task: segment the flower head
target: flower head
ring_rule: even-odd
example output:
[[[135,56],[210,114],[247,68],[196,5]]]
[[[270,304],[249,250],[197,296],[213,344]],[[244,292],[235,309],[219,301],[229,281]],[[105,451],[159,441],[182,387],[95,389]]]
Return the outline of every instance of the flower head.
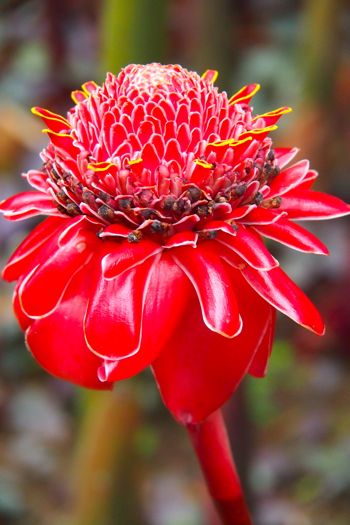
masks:
[[[350,207],[338,199],[310,189],[317,176],[305,159],[289,166],[298,149],[274,148],[270,135],[280,117],[291,110],[285,107],[254,117],[249,102],[260,86],[248,85],[230,98],[212,85],[217,73],[208,70],[202,77],[177,65],[129,65],[116,76],[109,74],[101,87],[90,81],[72,94],[75,104],[66,118],[39,107],[32,110],[45,121],[50,142],[41,154],[43,165],[41,171],[29,171],[25,176],[34,190],[16,195],[2,202],[0,209],[9,220],[18,220],[41,214],[48,216],[14,252],[3,273],[5,279],[17,281],[14,297],[14,310],[25,333],[28,347],[42,366],[55,375],[90,388],[110,388],[113,382],[133,375],[151,364],[165,403],[179,421],[186,423],[202,420],[226,400],[246,373],[263,376],[271,349],[276,309],[320,335],[325,329],[319,313],[302,291],[289,279],[264,244],[264,236],[300,251],[327,254],[327,249],[316,237],[292,220],[332,218],[350,213]]]

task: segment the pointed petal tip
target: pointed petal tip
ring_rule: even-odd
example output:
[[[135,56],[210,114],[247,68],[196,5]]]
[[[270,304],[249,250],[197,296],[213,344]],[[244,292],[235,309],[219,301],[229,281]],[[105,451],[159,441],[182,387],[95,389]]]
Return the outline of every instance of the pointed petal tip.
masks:
[[[303,327],[314,333],[319,336],[324,336],[326,331],[326,328],[325,323],[320,314],[320,317],[317,323],[311,325],[299,324]]]
[[[220,329],[212,324],[205,315],[203,311],[202,312],[202,316],[204,324],[206,325],[208,329],[227,339],[232,339],[238,336],[242,332],[243,326],[243,322],[241,316],[239,315],[237,319],[237,323],[235,325],[229,326],[224,330]]]
[[[97,376],[99,380],[103,383],[108,382],[111,374],[117,367],[119,363],[119,359],[115,361],[104,361],[102,365],[97,369]]]
[[[218,74],[219,74],[217,70],[212,70],[208,69],[202,74],[201,78],[213,84],[214,84],[217,78],[218,78]]]

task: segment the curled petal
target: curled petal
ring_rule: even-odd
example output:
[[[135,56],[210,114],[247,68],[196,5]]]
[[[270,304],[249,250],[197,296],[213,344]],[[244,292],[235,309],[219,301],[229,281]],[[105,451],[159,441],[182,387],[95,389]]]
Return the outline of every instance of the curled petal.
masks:
[[[242,332],[233,339],[225,338],[203,326],[201,311],[194,290],[183,304],[183,316],[174,335],[168,342],[153,364],[153,371],[165,404],[179,422],[183,424],[196,423],[203,420],[226,401],[234,391],[247,371],[258,349],[263,347],[265,352],[270,352],[270,344],[267,332],[271,335],[273,328],[273,320],[272,307],[250,288],[239,272],[228,268],[231,285],[234,289],[239,301],[243,324]]]
[[[24,331],[32,324],[33,320],[28,317],[24,312],[20,304],[18,292],[20,287],[23,280],[23,278],[19,278],[18,282],[16,284],[14,291],[12,300],[13,304],[13,309],[19,324],[22,330]]]
[[[47,174],[44,173],[40,171],[35,170],[31,170],[26,173],[22,175],[22,176],[26,178],[29,184],[40,192],[45,192],[48,186],[47,181]]]
[[[139,351],[130,357],[118,361],[116,365],[105,368],[106,376],[110,381],[115,381],[129,377],[136,374],[154,361],[162,350],[168,347],[169,341],[176,340],[180,322],[189,297],[192,292],[192,285],[184,273],[175,263],[169,253],[164,253],[161,259],[155,261],[148,275],[148,279],[144,284],[144,289],[142,315],[142,333]]]
[[[267,302],[299,324],[320,335],[324,334],[325,328],[324,323],[318,311],[307,296],[304,293],[280,268],[275,268],[268,271],[260,271],[254,270],[247,266],[241,270],[243,276],[255,291],[263,297]]]
[[[257,225],[254,227],[258,233],[292,248],[303,252],[326,255],[330,254],[327,247],[313,234],[302,227],[284,218],[275,223],[268,225]]]
[[[300,150],[297,148],[275,148],[274,151],[275,153],[275,157],[278,163],[278,166],[282,169],[293,160],[293,159],[297,154]]]
[[[57,149],[62,151],[63,154],[69,154],[73,159],[80,153],[79,147],[78,149],[73,143],[75,138],[71,134],[65,133],[58,133],[53,131],[47,130],[43,130],[43,132],[47,133],[51,141]]]
[[[62,116],[45,109],[38,107],[33,107],[31,110],[34,115],[39,116],[50,130],[58,133],[67,130],[71,128],[70,123]]]
[[[262,270],[268,270],[277,266],[279,263],[271,254],[265,246],[260,236],[250,229],[249,229],[241,225],[238,228],[236,236],[232,237],[220,232],[217,237],[217,242],[227,247],[238,255],[251,266],[254,268]]]
[[[113,242],[106,243],[102,251],[107,252],[103,257],[101,262],[102,272],[105,279],[113,279],[126,270],[130,269],[143,263],[149,258],[160,252],[162,248],[156,243],[148,239],[144,239],[139,243],[131,243],[125,240],[119,243]]]
[[[265,333],[263,335],[260,343],[248,370],[249,374],[255,377],[260,378],[265,376],[267,372],[268,363],[272,350],[275,329],[276,319],[276,311],[271,307],[269,314],[269,319],[267,322]]]
[[[32,354],[42,367],[55,376],[85,387],[99,389],[110,389],[113,385],[109,382],[101,382],[98,378],[97,372],[103,361],[89,351],[84,339],[83,326],[83,319],[91,286],[88,272],[85,268],[74,276],[66,290],[63,299],[54,311],[50,315],[35,320],[28,329],[26,333],[26,343]]]
[[[265,225],[274,223],[287,214],[285,211],[281,211],[269,209],[261,208],[256,208],[251,211],[241,222],[245,225]]]
[[[303,180],[298,186],[298,190],[304,189],[302,190],[308,190],[311,188],[318,177],[318,172],[314,170],[309,170],[307,174]]]
[[[250,84],[246,86],[245,86],[233,95],[231,97],[229,100],[229,105],[245,103],[248,104],[253,97],[259,90],[261,86],[258,84]]]
[[[37,267],[32,270],[23,281],[19,290],[19,298],[22,309],[29,317],[34,318],[46,315],[54,309],[60,300],[72,277],[80,268],[86,264],[91,255],[95,240],[93,236],[89,236],[88,233],[81,231],[61,248],[55,243],[50,244],[50,252],[44,262],[40,261]]]
[[[51,196],[45,194],[37,191],[30,191],[17,194],[5,200],[0,203],[0,212],[9,220],[16,220],[27,219],[27,218],[42,214],[46,215],[53,214],[63,216],[58,211],[56,206],[53,201]]]
[[[168,249],[171,248],[183,246],[187,246],[196,247],[198,239],[198,233],[191,231],[183,231],[178,233],[177,233],[170,237],[165,243],[163,247]]]
[[[320,192],[309,190],[296,189],[283,197],[281,205],[281,209],[287,211],[289,218],[300,220],[318,220],[335,218],[347,215],[350,213],[350,206],[339,198]]]
[[[201,78],[210,83],[215,83],[216,80],[218,76],[218,71],[214,70],[207,70],[202,74]]]
[[[106,227],[99,235],[100,238],[109,237],[116,237],[127,238],[131,231],[132,230],[128,227],[120,223],[115,223]]]
[[[226,337],[232,338],[240,332],[242,326],[237,303],[234,292],[230,284],[229,277],[223,265],[218,257],[207,246],[203,245],[196,248],[177,248],[172,254],[173,259],[185,273],[192,283],[196,291],[202,310],[203,319],[208,328]]]
[[[65,218],[49,217],[33,229],[32,231],[17,248],[10,258],[2,273],[2,277],[8,281],[12,281],[16,279],[21,275],[30,271],[39,263],[37,256],[45,253],[45,258],[47,254],[46,251],[49,242],[54,236],[56,240],[61,230],[61,227],[65,225],[67,221]]]
[[[211,232],[215,232],[219,231],[226,232],[227,234],[235,236],[236,234],[236,229],[230,224],[224,221],[217,220],[213,220],[208,222],[199,230],[198,231],[203,234]]]
[[[96,355],[106,359],[123,359],[135,354],[139,350],[140,340],[144,283],[147,279],[154,258],[150,258],[142,264],[124,272],[113,279],[106,279],[102,274],[100,261],[96,259],[93,280],[95,285],[91,295],[84,322],[85,339],[88,346]]]
[[[283,196],[283,195],[299,185],[304,179],[306,177],[309,170],[309,160],[302,160],[286,169],[280,172],[278,176],[273,179],[270,185],[270,189],[269,198],[276,196]]]

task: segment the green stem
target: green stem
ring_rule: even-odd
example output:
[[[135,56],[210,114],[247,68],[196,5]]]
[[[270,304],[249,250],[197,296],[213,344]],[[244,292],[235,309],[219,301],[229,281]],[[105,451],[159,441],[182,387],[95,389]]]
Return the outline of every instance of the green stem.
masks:
[[[240,482],[234,463],[230,447],[225,424],[221,411],[219,410],[211,415],[208,419],[201,423],[188,425],[187,429],[197,456],[211,496],[221,518],[223,525],[253,525],[244,498]]]

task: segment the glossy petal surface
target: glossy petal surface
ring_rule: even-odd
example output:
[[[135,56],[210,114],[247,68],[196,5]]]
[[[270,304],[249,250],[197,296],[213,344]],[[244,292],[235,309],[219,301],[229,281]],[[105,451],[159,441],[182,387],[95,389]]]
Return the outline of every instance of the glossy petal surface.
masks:
[[[176,339],[178,332],[181,328],[181,322],[184,307],[192,293],[192,287],[190,282],[183,272],[174,262],[169,254],[164,254],[161,259],[156,260],[150,270],[147,280],[144,285],[142,320],[142,333],[139,351],[130,357],[119,361],[117,366],[112,368],[108,377],[110,381],[120,380],[133,375],[152,363],[162,350],[166,349],[172,338]]]
[[[131,269],[112,279],[106,279],[101,273],[101,264],[99,260],[95,263],[93,278],[94,286],[87,309],[84,324],[85,337],[86,343],[93,353],[101,357],[109,359],[123,359],[136,353],[140,345],[143,296],[143,291],[153,259],[149,259],[147,263]]]
[[[182,319],[175,337],[170,340],[168,344],[153,365],[153,371],[165,403],[176,419],[185,424],[192,423],[203,420],[226,400],[236,388],[247,370],[258,348],[263,342],[265,334],[271,327],[271,307],[248,286],[237,271],[228,270],[241,308],[243,328],[240,334],[232,339],[225,338],[201,325],[201,314],[198,302],[193,292],[184,309]]]
[[[26,333],[26,342],[33,355],[43,368],[58,377],[89,388],[100,389],[111,389],[111,383],[99,381],[97,374],[98,367],[102,365],[102,360],[90,352],[85,343],[83,329],[83,320],[91,287],[87,273],[83,270],[74,277],[66,290],[63,298],[58,307],[48,316],[35,320],[28,329]]]
[[[241,271],[243,275],[252,288],[274,307],[291,318],[296,322],[313,331],[319,335],[323,335],[325,328],[324,323],[318,311],[301,289],[279,268],[275,268],[269,271],[262,272],[254,271],[247,267]]]
[[[117,76],[109,72],[102,86],[89,80],[71,94],[74,104],[65,117],[37,106],[31,111],[44,122],[48,144],[41,153],[42,166],[23,175],[32,189],[1,201],[0,212],[11,221],[42,215],[49,216],[19,245],[2,273],[5,279],[17,281],[12,302],[21,328],[27,332],[27,343],[38,361],[56,376],[90,388],[109,388],[113,382],[132,376],[151,364],[166,405],[181,423],[201,421],[228,399],[246,373],[261,377],[266,373],[273,337],[277,309],[318,334],[323,334],[324,324],[314,305],[279,267],[264,238],[272,239],[296,250],[327,255],[327,248],[311,233],[292,221],[300,219],[325,219],[349,214],[350,206],[339,199],[311,189],[318,175],[305,159],[291,164],[298,148],[274,147],[273,133],[280,118],[291,111],[287,105],[254,116],[250,101],[261,86],[249,83],[231,97],[215,88],[216,71],[208,70],[201,76],[180,66],[154,64],[125,66]]]
[[[191,281],[196,291],[201,308],[204,322],[209,329],[227,337],[233,337],[238,334],[241,329],[241,320],[235,294],[230,284],[229,277],[226,270],[215,253],[203,245],[195,249],[180,248],[173,252],[173,259],[180,267]]]

